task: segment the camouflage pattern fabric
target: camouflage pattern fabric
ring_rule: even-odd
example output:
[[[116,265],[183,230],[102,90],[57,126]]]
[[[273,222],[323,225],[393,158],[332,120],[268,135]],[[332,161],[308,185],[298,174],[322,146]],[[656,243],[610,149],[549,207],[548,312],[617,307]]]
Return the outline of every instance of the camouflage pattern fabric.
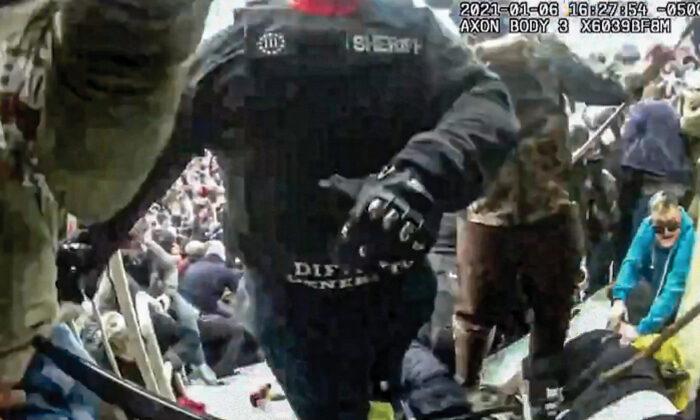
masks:
[[[502,169],[495,182],[482,199],[474,203],[469,210],[469,221],[494,226],[528,225],[554,215],[569,214],[573,200],[570,196],[568,182],[572,175],[570,146],[568,140],[568,118],[566,112],[567,102],[583,102],[593,105],[613,105],[622,103],[627,96],[619,79],[606,69],[597,68],[589,62],[578,57],[563,43],[553,35],[510,35],[490,45],[487,41],[476,47],[477,54],[499,75],[510,90],[521,126],[519,147]]]
[[[104,220],[126,205],[143,181],[170,136],[188,68],[188,58],[199,42],[210,1],[162,0],[136,3],[85,1],[30,1],[22,3],[22,14],[5,13],[13,6],[3,7],[0,18],[0,119],[0,291],[0,382],[16,383],[21,379],[32,356],[31,339],[38,334],[48,335],[57,314],[55,253],[59,234],[69,212],[85,223]]]
[[[522,78],[504,76],[503,79],[511,91],[515,102],[516,112],[521,125],[521,139],[516,151],[501,169],[496,179],[483,197],[472,204],[468,211],[468,221],[491,226],[510,226],[534,223],[551,216],[570,213],[571,202],[568,191],[568,179],[571,169],[571,154],[567,147],[568,124],[561,87],[556,81],[556,75],[551,73],[543,62],[536,58],[544,53],[537,50],[549,48],[534,37],[514,40],[520,52],[514,55],[521,61],[517,66],[515,62],[491,62],[491,68],[502,77],[502,72],[512,76],[514,70],[531,82],[524,84]],[[501,54],[509,54],[504,48]]]
[[[30,341],[35,334],[48,334],[57,314],[58,304],[53,280],[57,277],[54,261],[54,247],[58,239],[59,224],[61,220],[59,206],[37,169],[36,144],[44,99],[44,84],[50,52],[49,47],[52,26],[48,14],[24,31],[15,33],[0,45],[0,237],[2,243],[0,250],[0,290],[0,317],[3,327],[0,332],[0,381],[16,382],[20,380],[33,354]]]
[[[567,180],[570,169],[570,155],[563,145],[567,134],[567,119],[564,113],[545,112],[543,108],[535,109],[529,108],[528,113],[540,113],[541,117],[535,122],[532,115],[519,114],[522,123],[540,127],[527,134],[527,128],[522,131],[523,137],[514,156],[504,165],[495,181],[483,198],[475,202],[469,209],[469,221],[492,226],[510,226],[533,223],[553,215],[570,213],[572,204],[569,197]]]

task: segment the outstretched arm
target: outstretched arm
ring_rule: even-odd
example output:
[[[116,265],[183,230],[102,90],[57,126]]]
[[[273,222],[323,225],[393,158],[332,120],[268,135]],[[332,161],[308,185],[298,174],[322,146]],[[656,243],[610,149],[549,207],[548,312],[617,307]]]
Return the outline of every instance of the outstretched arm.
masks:
[[[336,258],[340,263],[365,269],[378,263],[380,269],[395,271],[412,266],[410,261],[427,252],[434,241],[440,214],[465,208],[482,194],[495,178],[509,155],[516,147],[519,127],[508,92],[498,76],[476,62],[473,56],[456,41],[447,37],[431,14],[426,27],[426,73],[431,104],[425,125],[432,128],[413,135],[379,175],[370,177],[365,183],[359,193],[349,218],[341,230]]]
[[[128,233],[134,225],[147,211],[151,204],[163,196],[183,172],[194,155],[202,155],[204,147],[210,147],[215,138],[210,120],[215,120],[208,104],[215,100],[209,94],[204,76],[212,70],[212,62],[219,63],[222,56],[218,50],[232,44],[226,42],[229,38],[225,36],[226,30],[199,48],[189,69],[188,86],[181,98],[174,128],[170,139],[147,177],[129,203],[108,221],[90,226],[90,241],[94,251],[92,262],[96,272],[100,272],[110,257],[128,237]]]
[[[685,291],[686,281],[690,270],[690,266],[694,244],[694,232],[690,229],[681,240],[673,265],[667,277],[660,294],[654,301],[647,315],[639,323],[638,330],[640,334],[647,334],[659,332],[663,326],[667,323],[676,312]]]
[[[416,170],[442,209],[452,211],[465,207],[478,196],[496,173],[517,142],[518,125],[507,89],[497,76],[476,62],[475,58],[459,44],[441,33],[437,22],[432,22],[428,28],[426,52],[430,76],[437,81],[434,86],[436,108],[441,115],[434,129],[415,134],[393,160],[393,164],[398,167],[408,166]]]
[[[613,299],[625,301],[630,292],[635,286],[640,279],[640,271],[654,238],[653,232],[650,227],[651,221],[647,218],[640,226],[621,265],[617,280],[612,290]]]
[[[46,76],[46,129],[39,146],[39,161],[52,192],[70,212],[86,223],[104,222],[127,205],[147,176],[171,136],[182,92],[185,87],[191,56],[200,40],[210,0],[110,0],[59,1],[58,21],[52,39],[51,67]]]

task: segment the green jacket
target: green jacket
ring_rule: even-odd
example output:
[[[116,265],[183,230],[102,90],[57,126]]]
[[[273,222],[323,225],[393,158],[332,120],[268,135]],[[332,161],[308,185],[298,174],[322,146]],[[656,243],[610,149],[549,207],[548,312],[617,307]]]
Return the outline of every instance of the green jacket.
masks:
[[[17,382],[22,376],[32,354],[30,340],[34,335],[48,333],[57,313],[55,251],[67,210],[86,223],[105,220],[127,204],[145,178],[170,136],[189,64],[188,59],[200,40],[209,5],[209,0],[151,0],[130,4],[129,8],[96,0],[36,0],[17,6],[0,7],[0,167],[0,361],[0,381]]]

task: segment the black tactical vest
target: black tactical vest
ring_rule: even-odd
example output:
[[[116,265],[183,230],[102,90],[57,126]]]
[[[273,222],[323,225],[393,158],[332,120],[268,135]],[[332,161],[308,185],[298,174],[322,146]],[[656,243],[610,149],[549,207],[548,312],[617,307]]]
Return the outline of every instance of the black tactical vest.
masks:
[[[241,51],[217,72],[215,84],[222,103],[216,112],[224,113],[237,151],[225,154],[234,158],[222,159],[229,199],[227,242],[240,248],[248,266],[262,266],[301,258],[311,261],[325,260],[353,200],[339,198],[320,189],[317,182],[336,173],[349,178],[360,178],[378,171],[417,133],[434,127],[441,113],[431,103],[431,82],[426,72],[426,43],[423,35],[431,11],[427,9],[404,8],[366,1],[355,17],[326,17],[305,15],[287,8],[254,8],[238,10],[235,16],[238,38],[229,42],[241,42]]]

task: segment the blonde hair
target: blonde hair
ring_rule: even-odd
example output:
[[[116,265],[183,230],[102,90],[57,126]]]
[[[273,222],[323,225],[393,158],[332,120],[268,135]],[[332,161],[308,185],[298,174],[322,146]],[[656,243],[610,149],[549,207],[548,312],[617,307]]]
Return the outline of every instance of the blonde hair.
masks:
[[[659,191],[650,198],[649,204],[649,209],[651,214],[665,214],[672,210],[679,208],[679,203],[677,197],[671,193],[666,191]]]

